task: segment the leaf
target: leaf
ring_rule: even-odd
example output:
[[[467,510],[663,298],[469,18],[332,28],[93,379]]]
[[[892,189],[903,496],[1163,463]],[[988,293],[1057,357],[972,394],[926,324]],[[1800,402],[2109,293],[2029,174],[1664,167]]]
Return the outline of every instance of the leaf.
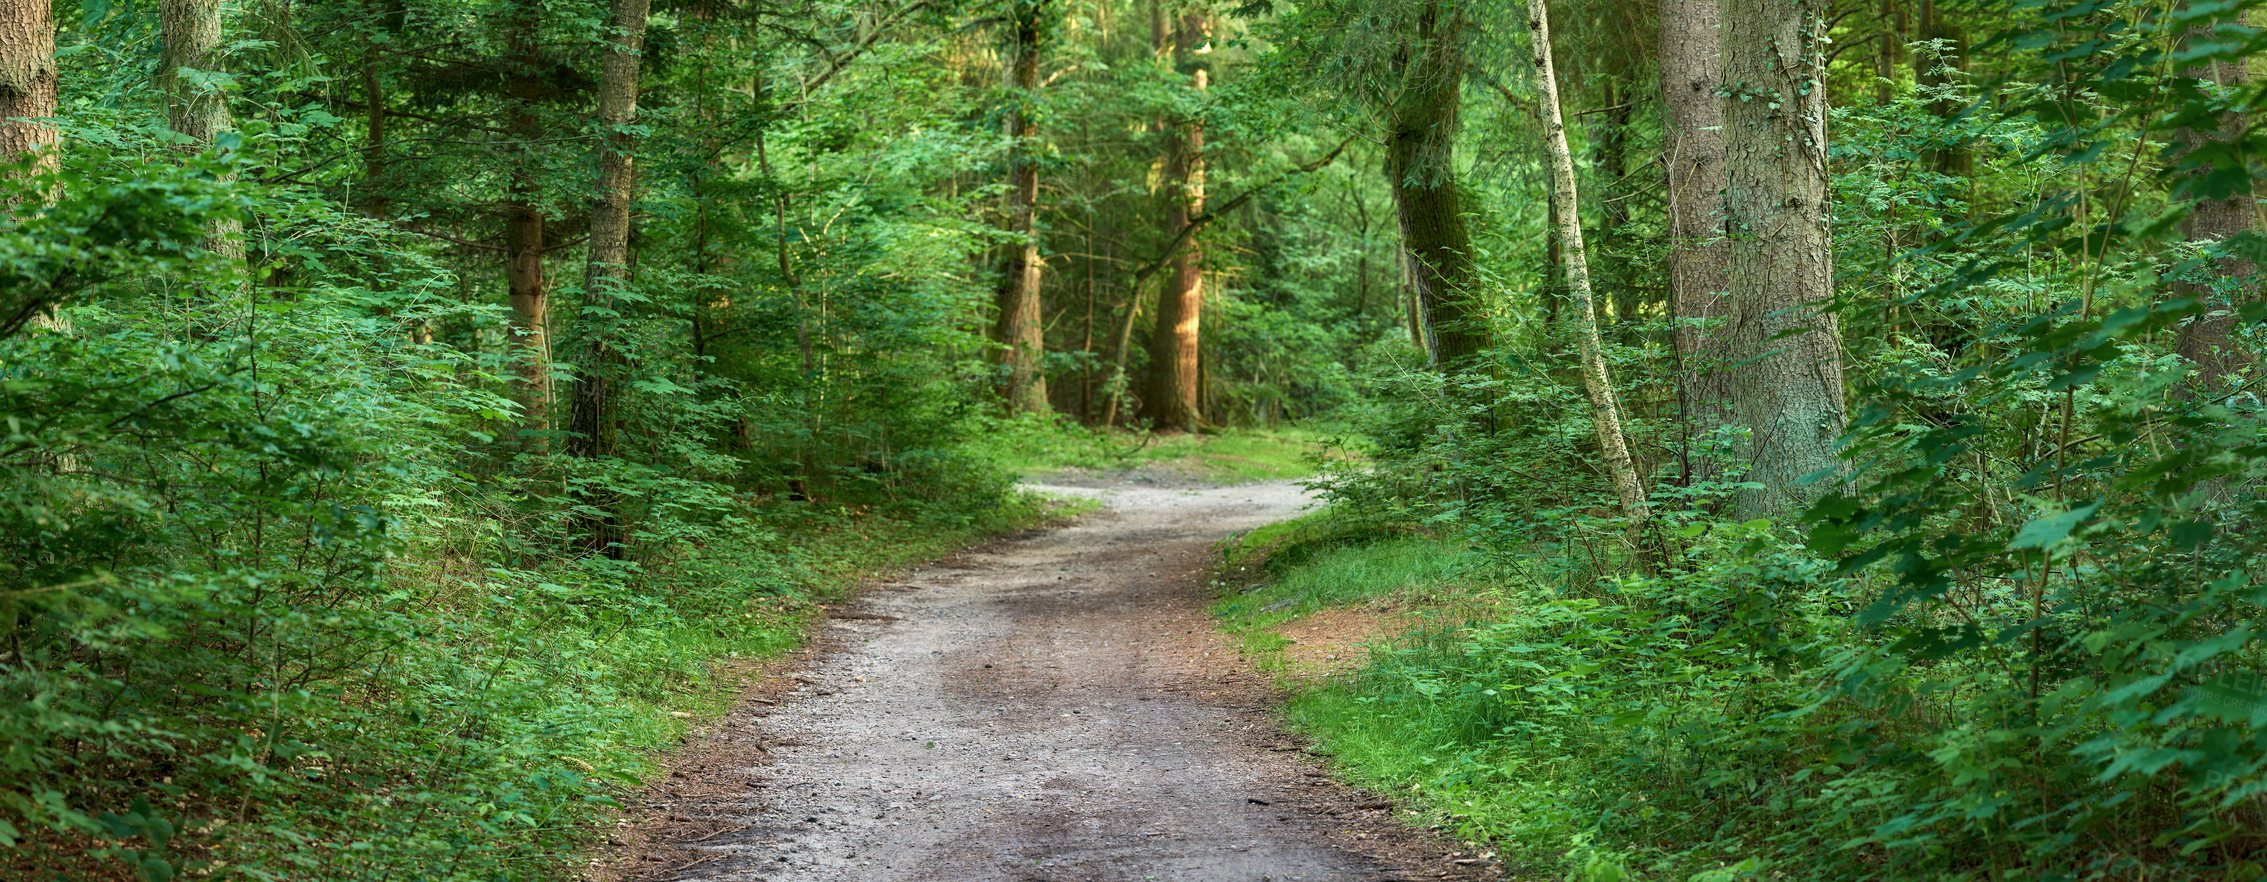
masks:
[[[2043,549],[2065,540],[2077,526],[2102,506],[2103,502],[2098,500],[2092,503],[2074,508],[2055,514],[2034,519],[2023,526],[2007,547],[2011,550],[2036,548]]]

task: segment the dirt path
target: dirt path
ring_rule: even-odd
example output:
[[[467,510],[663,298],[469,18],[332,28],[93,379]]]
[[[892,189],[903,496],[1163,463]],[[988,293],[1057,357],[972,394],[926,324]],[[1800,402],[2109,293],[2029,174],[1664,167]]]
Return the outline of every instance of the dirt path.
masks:
[[[1245,671],[1204,617],[1202,582],[1221,538],[1298,513],[1310,500],[1291,483],[1193,489],[1132,484],[1042,489],[1101,498],[1106,508],[1071,526],[1011,540],[920,570],[837,617],[801,672],[750,698],[648,796],[641,821],[615,841],[625,854],[601,876],[650,880],[1014,880],[1185,880],[1191,882],[1493,878],[1488,870],[1397,824],[1385,802],[1331,782],[1273,721],[1274,692],[1263,678]]]

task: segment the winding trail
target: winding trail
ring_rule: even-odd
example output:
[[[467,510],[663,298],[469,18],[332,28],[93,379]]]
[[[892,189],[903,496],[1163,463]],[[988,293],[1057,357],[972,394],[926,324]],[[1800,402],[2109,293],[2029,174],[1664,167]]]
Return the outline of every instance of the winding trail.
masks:
[[[603,877],[689,882],[903,880],[909,882],[1123,880],[1234,882],[1491,878],[1484,868],[1453,860],[1438,841],[1400,826],[1383,800],[1333,783],[1273,720],[1278,697],[1265,678],[1246,671],[1203,614],[1205,575],[1222,538],[1294,515],[1311,502],[1295,484],[1190,488],[1133,484],[1037,489],[1098,498],[1105,508],[1068,527],[1020,536],[916,571],[836,616],[802,668],[749,698],[646,797],[642,820],[615,842],[625,853]]]

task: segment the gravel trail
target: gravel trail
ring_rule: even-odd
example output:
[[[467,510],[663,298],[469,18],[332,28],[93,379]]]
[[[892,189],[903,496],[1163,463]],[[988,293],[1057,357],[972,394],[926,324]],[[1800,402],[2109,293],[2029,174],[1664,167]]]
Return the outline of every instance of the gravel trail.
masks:
[[[1098,498],[1105,507],[1070,526],[1017,537],[916,571],[834,617],[820,647],[693,747],[669,779],[646,794],[640,820],[615,841],[623,854],[600,877],[691,882],[738,882],[1175,880],[1233,882],[1492,878],[1486,867],[1396,823],[1387,802],[1330,781],[1270,713],[1279,698],[1265,679],[1246,670],[1203,615],[1203,579],[1222,538],[1299,513],[1311,500],[1290,482],[1196,488],[1088,481],[1086,487],[1040,486],[1041,491]]]

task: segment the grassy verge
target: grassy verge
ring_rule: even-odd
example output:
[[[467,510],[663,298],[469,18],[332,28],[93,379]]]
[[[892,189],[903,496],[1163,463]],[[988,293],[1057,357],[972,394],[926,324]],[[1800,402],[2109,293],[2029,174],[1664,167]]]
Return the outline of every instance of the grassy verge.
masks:
[[[1350,612],[1358,615],[1337,617],[1327,632],[1311,636],[1350,657],[1360,655],[1365,641],[1395,637],[1401,629],[1422,620],[1460,611],[1463,606],[1454,548],[1432,537],[1384,532],[1343,521],[1326,510],[1252,531],[1226,550],[1218,582],[1226,589],[1210,610],[1257,667],[1290,675],[1303,673],[1291,655],[1298,641],[1285,632],[1328,612]]]
[[[1016,474],[1029,475],[1061,471],[1110,472],[1149,470],[1222,483],[1295,478],[1313,474],[1325,450],[1326,431],[1293,427],[1228,431],[1215,434],[1154,434],[1113,428],[1094,429],[1047,416],[998,420],[987,429],[977,446],[981,455]]]
[[[1414,823],[1434,825],[1498,858],[1514,878],[1565,878],[1578,882],[1838,878],[1847,860],[1831,848],[1866,832],[1883,793],[1851,789],[1816,796],[1799,791],[1804,776],[1754,777],[1750,768],[1781,769],[1834,748],[1775,689],[1772,666],[1755,661],[1759,632],[1745,622],[1788,623],[1734,605],[1765,593],[1728,591],[1742,580],[1810,572],[1732,528],[1689,570],[1658,578],[1626,578],[1578,594],[1527,582],[1516,564],[1484,565],[1458,542],[1350,526],[1326,514],[1252,533],[1227,551],[1215,614],[1261,667],[1275,670],[1293,694],[1286,713],[1347,780],[1403,799]],[[1289,663],[1314,622],[1338,616],[1344,633],[1349,611],[1389,604],[1397,616],[1350,620],[1369,627],[1370,647],[1337,670]]]
[[[1514,604],[1465,562],[1460,544],[1431,536],[1383,531],[1346,521],[1327,511],[1253,531],[1225,550],[1213,614],[1257,668],[1274,672],[1293,696],[1286,710],[1291,723],[1331,757],[1342,778],[1405,799],[1413,822],[1452,832],[1493,857],[1499,849],[1514,866],[1552,863],[1565,853],[1571,825],[1553,810],[1555,793],[1580,783],[1535,762],[1549,751],[1522,749],[1495,726],[1495,715],[1474,711],[1495,695],[1455,671],[1465,632],[1515,616]],[[1316,653],[1329,653],[1339,664],[1313,663]],[[1308,639],[1328,642],[1327,648],[1302,646]]]

